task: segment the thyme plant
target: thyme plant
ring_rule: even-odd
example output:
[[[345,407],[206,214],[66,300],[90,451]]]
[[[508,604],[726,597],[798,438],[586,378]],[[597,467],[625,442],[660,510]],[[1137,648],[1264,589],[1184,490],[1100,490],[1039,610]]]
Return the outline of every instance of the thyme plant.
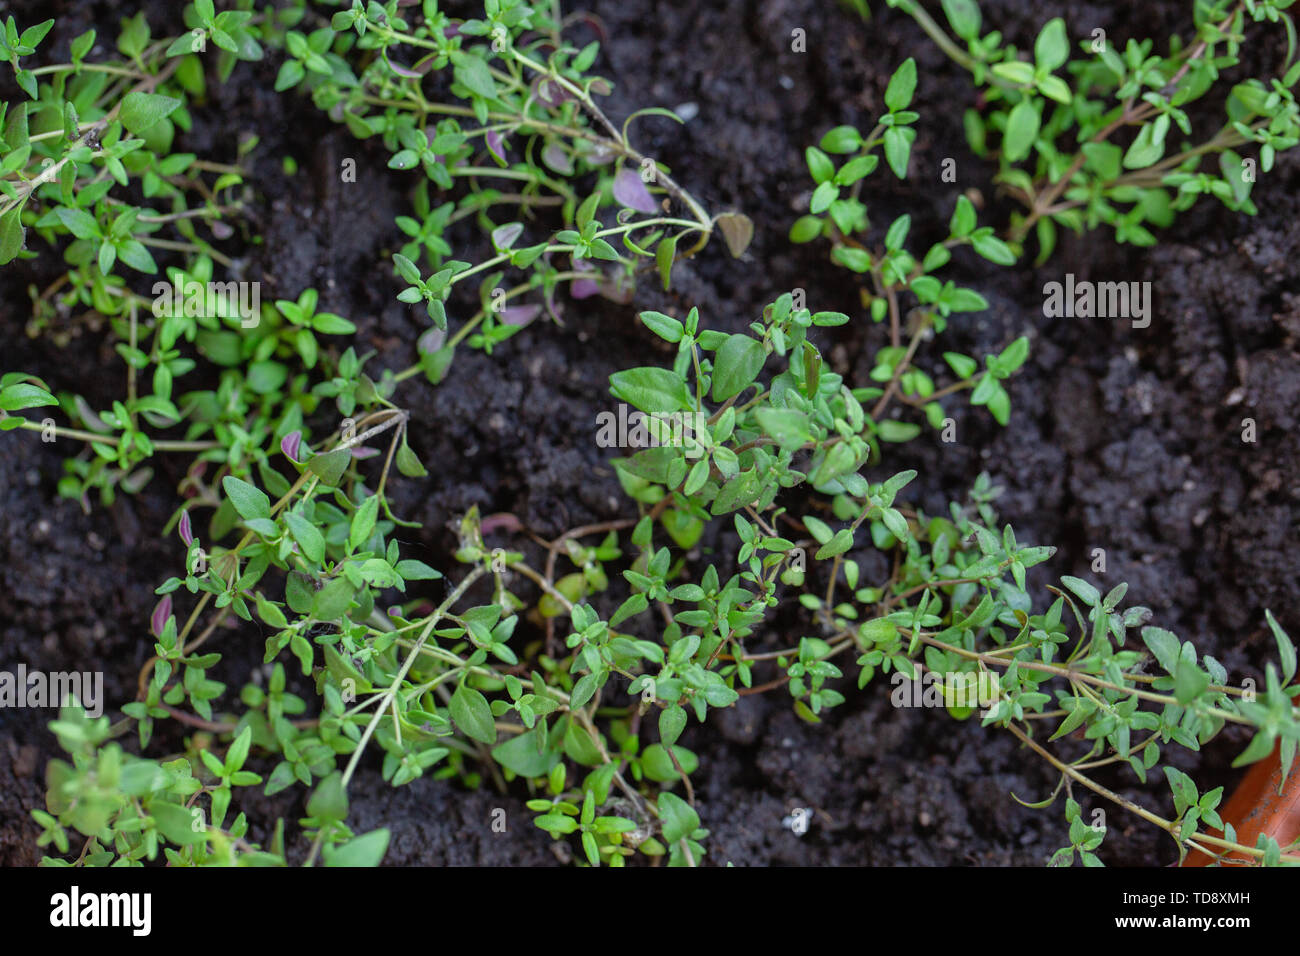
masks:
[[[1112,224],[1120,241],[1140,242],[1201,190],[1249,212],[1249,192],[1230,182],[1248,140],[1265,156],[1292,145],[1294,67],[1261,96],[1250,82],[1233,87],[1230,129],[1195,151],[1161,158],[1181,104],[1212,87],[1245,14],[1289,23],[1281,1],[1197,4],[1197,41],[1151,64],[1147,45],[1071,67],[1075,88],[1056,75],[1070,53],[1059,20],[1043,28],[1031,63],[981,30],[973,0],[944,0],[951,28],[970,48],[942,41],[987,89],[993,113],[978,129],[1001,134],[1000,174],[1029,204],[1002,238],[959,198],[944,241],[910,252],[910,216],[873,230],[865,188],[881,157],[899,179],[907,175],[917,71],[910,59],[893,74],[876,128],[834,127],[805,156],[815,187],[791,240],[829,242],[831,259],[863,277],[864,311],[890,331],[866,383],[845,381],[824,356],[826,330],[851,321],[849,311],[814,311],[784,291],[739,334],[715,330],[701,313],[640,312],[644,331],[676,347],[672,362],[614,371],[609,395],[641,412],[648,445],[614,460],[630,515],[547,540],[541,564],[492,540],[475,508],[462,517],[455,554],[437,568],[406,554],[390,482],[433,480],[408,440],[410,378],[445,384],[456,347],[501,349],[526,320],[562,316],[562,286],[623,299],[645,273],[668,285],[674,263],[719,231],[733,254],[743,253],[754,226],[739,213],[710,214],[628,137],[635,113],[616,126],[596,103],[610,85],[590,72],[599,48],[570,46],[554,5],[485,0],[482,18],[452,20],[435,3],[296,3],[277,11],[197,0],[184,8],[188,33],[156,40],[142,14],[125,21],[115,61],[87,62],[96,35],[75,38],[69,64],[28,65],[52,24],[4,28],[5,55],[27,100],[4,105],[0,258],[9,262],[52,246],[68,266],[53,285],[32,291],[31,332],[63,341],[66,314],[100,315],[124,365],[125,394],[108,408],[23,371],[0,376],[0,427],[82,444],[58,489],[84,504],[143,489],[159,452],[190,456],[172,521],[178,560],[148,618],[150,653],[117,722],[68,705],[50,727],[68,756],[48,766],[46,807],[32,811],[50,865],[284,864],[377,865],[390,834],[349,827],[349,787],[369,754],[393,787],[427,775],[524,793],[537,827],[580,848],[584,863],[622,866],[639,857],[697,866],[710,852],[692,781],[700,758],[681,743],[687,726],[753,692],[785,693],[798,716],[813,723],[883,675],[943,675],[939,701],[961,720],[976,710],[961,688],[983,681],[980,721],[1009,733],[1059,771],[1070,839],[1051,862],[1095,865],[1104,830],[1084,823],[1078,796],[1087,789],[1170,833],[1181,856],[1239,851],[1270,865],[1297,859],[1268,838],[1244,848],[1215,812],[1221,799],[1163,761],[1172,746],[1197,750],[1230,723],[1253,730],[1242,763],[1280,749],[1289,770],[1299,735],[1295,647],[1268,613],[1279,655],[1258,695],[1234,686],[1220,663],[1150,621],[1150,611],[1071,576],[1034,595],[1025,574],[1055,550],[1023,542],[993,511],[999,490],[987,474],[939,514],[908,502],[916,472],[889,466],[890,447],[945,424],[944,404],[963,391],[1004,425],[1012,412],[1006,382],[1029,356],[1023,337],[982,358],[947,350],[935,369],[920,347],[987,301],[939,275],[958,247],[1011,267],[1031,229],[1047,255],[1057,225]],[[358,138],[382,142],[389,166],[414,180],[411,211],[393,224],[392,294],[429,316],[409,369],[377,372],[348,339],[357,329],[314,289],[262,303],[245,296],[222,249],[247,205],[245,170],[170,150],[206,83],[268,54],[280,58],[276,88],[311,101]],[[241,788],[309,790],[301,855],[285,822],[252,822],[239,809]],[[269,678],[228,688],[212,671],[243,626],[263,628]],[[1112,766],[1167,778],[1176,814],[1165,818],[1112,792],[1094,772]],[[477,262],[457,258],[449,227],[472,219],[492,253]],[[806,611],[798,637],[772,646],[764,626],[787,601]],[[866,580],[861,559],[873,548],[894,559],[884,580]],[[727,528],[707,563],[690,553],[711,522]],[[1108,137],[1130,124],[1147,143],[1118,156]],[[203,365],[217,385],[181,393],[175,383]],[[453,288],[475,279],[477,310],[456,312]],[[182,755],[157,759],[160,732],[184,738]],[[1226,162],[1223,181],[1193,170],[1210,153]],[[933,35],[945,37],[917,4],[902,3]],[[1110,113],[1083,94],[1094,90],[1120,98]],[[142,275],[169,279],[149,297],[138,291]],[[1076,153],[1056,151],[1068,132],[1084,143]],[[545,639],[525,640],[535,608]]]

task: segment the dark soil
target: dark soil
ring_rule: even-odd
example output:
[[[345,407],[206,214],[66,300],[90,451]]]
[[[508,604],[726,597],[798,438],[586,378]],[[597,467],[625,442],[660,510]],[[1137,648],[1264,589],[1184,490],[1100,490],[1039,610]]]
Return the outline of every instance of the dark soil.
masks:
[[[944,346],[980,355],[1028,333],[1032,358],[1010,385],[1014,412],[1008,429],[951,401],[960,442],[943,445],[931,431],[885,463],[921,471],[907,495],[933,514],[964,493],[982,469],[1007,488],[998,509],[1022,539],[1061,548],[1035,582],[1071,573],[1107,586],[1127,580],[1129,601],[1152,607],[1156,621],[1218,658],[1236,680],[1254,677],[1273,652],[1263,608],[1300,633],[1300,589],[1292,547],[1300,504],[1296,338],[1300,336],[1300,160],[1286,153],[1256,187],[1257,219],[1206,202],[1183,216],[1151,252],[1118,246],[1101,233],[1066,240],[1043,270],[1008,270],[959,254],[950,275],[984,294],[992,308],[954,321]],[[444,385],[411,380],[400,395],[413,411],[412,442],[432,468],[429,480],[398,482],[394,507],[425,526],[412,541],[432,564],[451,566],[449,523],[469,507],[512,513],[539,536],[634,513],[591,435],[610,372],[650,361],[657,342],[633,319],[639,309],[700,310],[709,325],[737,331],[782,291],[803,287],[813,308],[849,311],[856,321],[832,332],[834,369],[862,383],[886,334],[861,317],[851,275],[826,263],[824,246],[792,246],[785,237],[810,188],[801,152],[830,126],[873,119],[891,71],[910,54],[920,65],[918,137],[908,184],[878,172],[865,196],[877,225],[910,211],[919,246],[946,222],[959,191],[980,190],[992,222],[1005,223],[1010,208],[990,186],[991,169],[968,153],[959,114],[975,100],[968,81],[911,22],[881,4],[866,25],[833,4],[786,0],[705,4],[630,0],[589,4],[609,39],[598,68],[616,84],[608,111],[620,118],[639,106],[696,103],[699,115],[684,127],[651,117],[638,125],[639,144],[711,209],[741,208],[758,224],[755,243],[738,263],[717,244],[678,268],[670,295],[648,281],[626,307],[594,299],[567,303],[563,328],[536,322],[489,356],[462,349]],[[1055,788],[1055,774],[1007,735],[931,711],[892,708],[882,683],[856,693],[819,728],[798,721],[782,692],[747,699],[683,738],[702,758],[695,784],[713,861],[746,864],[1040,865],[1065,839],[1060,809],[1028,810],[1010,798],[1039,801]],[[240,135],[257,134],[250,227],[265,244],[231,247],[267,299],[318,287],[324,308],[353,318],[381,366],[405,368],[425,320],[395,300],[385,266],[411,181],[388,172],[378,143],[358,143],[301,99],[272,93],[277,60],[239,67],[229,85],[215,86],[178,148],[230,162]],[[174,476],[161,472],[144,493],[88,515],[54,493],[66,447],[12,434],[0,441],[0,667],[104,670],[107,701],[125,702],[152,644],[146,632],[155,587],[179,566],[180,544],[158,535],[173,507]],[[521,798],[426,779],[396,792],[382,783],[374,760],[352,786],[354,826],[392,828],[391,864],[557,862],[548,838],[532,826]],[[0,273],[8,336],[4,369],[30,370],[103,406],[120,390],[121,365],[100,329],[82,328],[66,349],[24,336],[28,282],[48,282],[59,265],[54,253]],[[39,861],[29,809],[42,804],[43,765],[57,752],[43,711],[0,709],[0,863]],[[1192,4],[1179,0],[1129,4],[983,0],[984,19],[1025,47],[1050,15],[1063,14],[1076,38],[1102,27],[1113,40],[1189,31]],[[1149,329],[1111,320],[1043,318],[1041,285],[1069,273],[1105,281],[1150,280],[1156,305]],[[92,24],[111,37],[120,14],[117,3],[10,3],[19,23],[60,17],[43,53],[62,58],[70,39]],[[1110,865],[1165,864],[1176,858],[1171,840],[1107,806],[1111,831],[1101,854]],[[1234,783],[1230,762],[1246,741],[1229,731],[1202,753],[1174,757],[1205,788]],[[244,624],[219,636],[225,678],[236,686],[260,665],[263,636]],[[244,798],[252,819],[302,816],[302,794]],[[1169,811],[1163,780],[1141,787],[1127,771],[1102,780],[1148,806]],[[149,3],[155,34],[179,29],[178,8]],[[781,821],[797,806],[813,809],[810,832],[796,837]],[[801,635],[793,615],[764,639],[783,647]],[[358,183],[340,184],[336,172],[343,157],[357,159]],[[472,260],[484,243],[466,230],[458,256]],[[940,182],[943,158],[957,160],[958,183]],[[501,533],[499,544],[538,552],[524,538]],[[806,30],[807,53],[791,52],[792,29]],[[1242,442],[1242,419],[1256,420],[1258,442]],[[495,807],[507,810],[507,833],[490,828]],[[1095,548],[1105,549],[1106,573],[1091,573]],[[280,167],[286,153],[302,163],[292,179]],[[1255,51],[1267,63],[1278,51],[1263,43]]]

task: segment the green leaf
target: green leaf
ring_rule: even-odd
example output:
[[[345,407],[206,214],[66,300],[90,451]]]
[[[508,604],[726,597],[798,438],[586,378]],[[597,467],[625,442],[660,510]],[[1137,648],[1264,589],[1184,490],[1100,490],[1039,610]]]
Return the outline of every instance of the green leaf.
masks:
[[[1012,109],[1008,117],[1003,148],[1005,158],[1010,162],[1017,162],[1027,157],[1032,149],[1038,134],[1040,122],[1039,114],[1032,101],[1027,96]]]
[[[581,838],[582,845],[588,862],[593,866],[599,866],[600,862],[599,849],[594,834],[588,831],[584,831]]]
[[[661,744],[652,744],[643,751],[641,758],[642,769],[646,777],[658,783],[669,783],[682,779],[666,747]],[[688,776],[698,768],[698,757],[692,752],[678,745],[673,745],[672,751],[682,769]]]
[[[1036,63],[1039,70],[1050,73],[1065,63],[1069,56],[1069,43],[1064,21],[1059,17],[1055,17],[1044,25],[1036,40],[1034,50]]]
[[[116,259],[116,248],[111,242],[105,241],[99,247],[97,261],[100,272],[106,275],[110,272]]]
[[[671,343],[679,342],[684,331],[684,326],[679,320],[655,311],[643,311],[639,316],[642,322],[659,337]]]
[[[1168,674],[1174,674],[1181,652],[1181,644],[1177,636],[1166,630],[1157,627],[1149,626],[1143,628],[1141,632],[1142,640],[1151,651],[1159,664]]]
[[[485,744],[495,744],[498,736],[489,703],[480,692],[466,685],[461,685],[453,695],[450,704],[450,713],[457,726],[470,738]]]
[[[1066,575],[1061,578],[1062,582],[1089,607],[1096,607],[1101,601],[1101,594],[1092,584],[1079,578]]]
[[[887,129],[884,135],[884,148],[887,162],[891,169],[899,180],[906,178],[911,146],[916,134],[912,128],[895,126]]]
[[[419,458],[407,444],[404,436],[395,456],[395,461],[399,471],[403,476],[415,478],[427,476],[428,473]]]
[[[1040,92],[1044,95],[1062,104],[1069,105],[1072,101],[1072,96],[1068,84],[1061,78],[1050,75],[1039,79],[1037,84]]]
[[[164,802],[157,798],[148,808],[157,829],[169,842],[182,846],[203,843],[206,839],[206,830],[203,826],[195,827],[195,822],[202,819],[189,809],[177,804]]]
[[[295,511],[285,513],[284,518],[294,539],[298,544],[304,556],[314,563],[319,564],[324,560],[325,552],[325,541],[320,531],[307,519]]]
[[[963,354],[952,352],[944,352],[943,357],[960,379],[967,379],[979,368],[976,360]]]
[[[378,867],[382,861],[390,843],[390,831],[386,828],[380,828],[337,845],[326,845],[322,851],[323,862],[328,867]]]
[[[640,367],[615,373],[610,376],[611,390],[613,395],[643,412],[652,414],[684,410],[692,407],[692,399],[684,378],[671,370],[657,367]]]
[[[264,492],[245,481],[231,476],[226,476],[222,482],[225,493],[240,516],[247,520],[270,517],[270,500]]]
[[[796,243],[805,243],[813,240],[820,234],[822,227],[822,220],[815,216],[807,215],[798,219],[791,228],[789,234],[790,241]]]
[[[54,406],[58,404],[57,400],[45,390],[35,385],[27,383],[17,383],[0,389],[0,410],[13,411],[34,407],[49,406]]]
[[[902,443],[910,441],[921,433],[921,426],[915,423],[903,422],[895,420],[884,420],[878,423],[878,434],[881,441],[893,443]]]
[[[672,793],[666,791],[660,793],[657,803],[664,839],[671,844],[691,835],[700,825],[698,814],[686,801]]]
[[[847,527],[836,532],[831,539],[818,550],[815,555],[815,560],[822,560],[845,553],[853,547],[854,539],[852,531]]]
[[[809,210],[814,216],[825,212],[839,198],[839,189],[833,181],[826,181],[817,186],[810,199]]]
[[[1009,422],[1010,408],[1010,395],[1000,383],[995,381],[992,395],[988,399],[986,407],[1000,425],[1006,426]]]
[[[232,774],[241,769],[245,762],[252,742],[252,726],[246,726],[227,751],[224,767],[226,774]]]
[[[998,357],[998,363],[1003,372],[1010,373],[1021,367],[1028,356],[1030,347],[1028,336],[1020,336],[1007,346]]]
[[[133,91],[122,99],[119,118],[126,129],[131,132],[137,134],[144,132],[182,105],[182,101],[177,98],[156,94]]]
[[[817,542],[821,544],[825,544],[829,542],[833,536],[833,533],[829,526],[819,519],[811,515],[808,515],[803,518],[804,525]]]
[[[158,270],[157,264],[148,250],[142,243],[134,239],[127,239],[119,242],[116,247],[118,256],[120,260],[135,270],[148,274],[155,274]]]
[[[901,249],[910,228],[911,219],[909,214],[902,214],[893,221],[887,232],[884,240],[886,249],[892,252]]]
[[[1026,86],[1033,83],[1035,78],[1035,72],[1032,64],[1017,60],[1011,60],[996,64],[991,68],[994,75],[1006,81],[1017,85]]]
[[[351,460],[351,453],[349,449],[337,449],[325,454],[315,456],[308,461],[307,468],[310,472],[318,476],[323,484],[333,487],[337,487],[343,474]]]
[[[661,240],[656,248],[655,254],[656,264],[664,290],[670,289],[671,271],[675,260],[678,236],[670,236]]]
[[[349,805],[348,799],[341,772],[335,771],[321,781],[308,801],[307,808],[308,815],[322,822],[341,822],[347,817]]]
[[[910,57],[900,65],[891,78],[884,97],[885,104],[892,113],[906,108],[911,102],[917,82],[917,74],[915,60]]]
[[[893,536],[900,541],[907,541],[910,536],[907,521],[900,512],[892,508],[882,509],[881,519]]]
[[[366,583],[382,589],[395,586],[397,582],[397,576],[395,571],[386,559],[372,558],[362,562],[359,569],[362,577]]]
[[[163,55],[168,58],[188,54],[198,53],[198,47],[203,38],[202,34],[196,37],[192,31],[182,34],[174,39]],[[280,71],[280,76],[284,75],[287,67],[291,64],[297,66],[301,74],[302,67],[298,61],[291,60],[285,62]],[[285,88],[277,81],[275,88],[278,92]],[[90,38],[93,46],[94,31],[90,31]],[[74,55],[74,61],[79,58]]]
[[[766,355],[762,343],[744,334],[738,333],[730,336],[715,353],[712,394],[715,401],[723,401],[738,394],[753,382],[762,368]]]
[[[352,584],[345,577],[337,577],[329,581],[312,596],[311,615],[318,620],[326,622],[337,620],[346,613],[352,601],[355,591]]]
[[[1284,687],[1292,681],[1297,669],[1297,652],[1287,633],[1281,629],[1270,610],[1266,609],[1265,614],[1267,623],[1277,642],[1282,675],[1282,683]]]
[[[805,156],[808,167],[814,181],[818,186],[831,180],[835,171],[833,163],[827,155],[818,148],[809,146],[805,151]]]
[[[87,240],[101,237],[102,233],[98,223],[93,216],[83,210],[61,206],[55,209],[56,216],[69,231],[77,238]]]
[[[582,708],[595,694],[600,688],[599,678],[594,674],[589,673],[581,677],[576,683],[571,693],[569,705],[570,709]]]
[[[673,704],[662,711],[659,718],[659,730],[661,743],[666,747],[675,744],[686,726],[687,718],[685,710],[680,706]]]
[[[25,239],[25,230],[21,221],[22,204],[11,209],[0,218],[0,265],[6,264],[14,259],[22,249]]]
[[[1206,690],[1211,682],[1210,675],[1197,666],[1193,660],[1180,656],[1174,671],[1174,688],[1175,696],[1179,704],[1185,705],[1190,703]]]
[[[560,753],[547,745],[539,753],[539,735],[545,726],[540,722],[535,729],[516,736],[494,747],[491,753],[494,759],[505,768],[521,776],[528,777],[540,777],[548,773],[560,761]]]
[[[443,576],[440,572],[421,561],[414,559],[403,559],[396,564],[395,570],[406,581],[419,580],[434,580],[439,579]]]
[[[558,813],[538,816],[534,821],[536,826],[550,833],[558,835],[568,835],[579,829],[579,823],[571,817]]]
[[[283,92],[293,87],[302,81],[306,72],[301,61],[293,59],[287,59],[282,64],[279,70],[273,87],[276,92]],[[179,53],[190,52],[190,37],[186,35],[177,39],[168,50],[168,54],[172,55],[173,50]]]
[[[19,43],[23,47],[35,49],[56,22],[51,18],[25,29],[21,34]]]
[[[1164,152],[1164,140],[1157,140],[1155,133],[1156,128],[1154,122],[1143,126],[1125,154],[1123,160],[1123,166],[1128,169],[1141,169],[1152,165],[1160,159]]]
[[[950,230],[952,235],[960,237],[968,235],[975,227],[977,223],[976,213],[973,204],[965,195],[960,195],[957,200],[953,215],[950,220]]]
[[[979,255],[999,265],[1013,265],[1016,260],[1015,254],[1005,242],[991,234],[989,234],[972,239],[972,246]]]
[[[314,330],[323,334],[352,334],[356,332],[356,327],[351,321],[332,313],[316,313],[309,322]]]
[[[864,250],[843,246],[835,248],[832,253],[832,260],[858,273],[866,273],[872,268],[871,256]]]
[[[484,60],[477,56],[471,55],[464,55],[455,67],[455,78],[473,93],[486,99],[495,99],[498,95],[496,84],[488,65]]]
[[[809,416],[805,413],[790,409],[779,409],[761,404],[754,412],[760,426],[766,434],[776,440],[784,450],[798,449],[813,438],[809,429]]]
[[[359,506],[352,518],[349,535],[349,544],[354,551],[360,549],[370,537],[376,525],[379,503],[378,495],[371,495]]]
[[[593,218],[599,206],[600,198],[600,194],[597,192],[588,197],[581,205],[577,211],[575,217],[575,223],[579,231],[584,230],[587,225]]]
[[[842,125],[829,130],[822,138],[819,145],[822,150],[828,153],[839,154],[846,154],[856,152],[862,145],[861,135],[857,129],[850,125]]]
[[[981,25],[981,16],[977,0],[942,0],[942,6],[950,25],[957,36],[966,40],[977,40]]]

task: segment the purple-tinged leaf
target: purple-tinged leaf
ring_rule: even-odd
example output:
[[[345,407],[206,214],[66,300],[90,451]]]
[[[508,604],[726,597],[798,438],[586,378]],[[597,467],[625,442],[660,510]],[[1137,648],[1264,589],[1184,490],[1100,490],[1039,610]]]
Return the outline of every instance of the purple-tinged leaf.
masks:
[[[500,319],[503,324],[522,327],[530,323],[541,314],[541,306],[537,304],[527,304],[507,307],[501,311]]]
[[[610,271],[599,285],[599,294],[604,298],[615,303],[624,304],[631,302],[635,294],[636,285],[634,279],[621,269]]]
[[[442,346],[446,337],[446,330],[432,327],[423,333],[417,340],[417,350],[421,355],[430,354],[438,351]]]
[[[296,463],[301,462],[299,457],[301,441],[301,430],[296,430],[289,433],[282,438],[280,445],[282,452],[292,461]]]
[[[499,252],[510,250],[524,230],[523,223],[513,222],[499,226],[491,232],[491,238],[495,248]]]
[[[572,97],[559,83],[549,77],[543,76],[537,78],[533,84],[533,92],[537,99],[549,107],[556,107]]]
[[[167,622],[172,614],[173,603],[170,594],[163,596],[156,606],[151,617],[151,631],[155,637],[161,637]]]
[[[600,287],[598,279],[599,273],[591,264],[584,260],[578,260],[573,263],[574,271],[594,274],[592,279],[574,279],[570,285],[570,295],[576,299],[584,299],[599,293]]]
[[[388,58],[385,51],[384,59],[391,70],[398,75],[405,78],[416,79],[420,79],[423,74],[417,71],[404,66],[395,62]]]
[[[571,175],[574,170],[573,164],[569,155],[563,147],[557,142],[551,141],[542,149],[541,158],[548,168],[562,175]]]
[[[616,150],[602,144],[592,144],[583,139],[576,147],[586,162],[594,166],[606,165],[614,160],[617,156]]]
[[[616,175],[613,186],[613,197],[621,204],[636,211],[649,214],[657,211],[657,206],[637,171],[633,168],[622,167]]]

